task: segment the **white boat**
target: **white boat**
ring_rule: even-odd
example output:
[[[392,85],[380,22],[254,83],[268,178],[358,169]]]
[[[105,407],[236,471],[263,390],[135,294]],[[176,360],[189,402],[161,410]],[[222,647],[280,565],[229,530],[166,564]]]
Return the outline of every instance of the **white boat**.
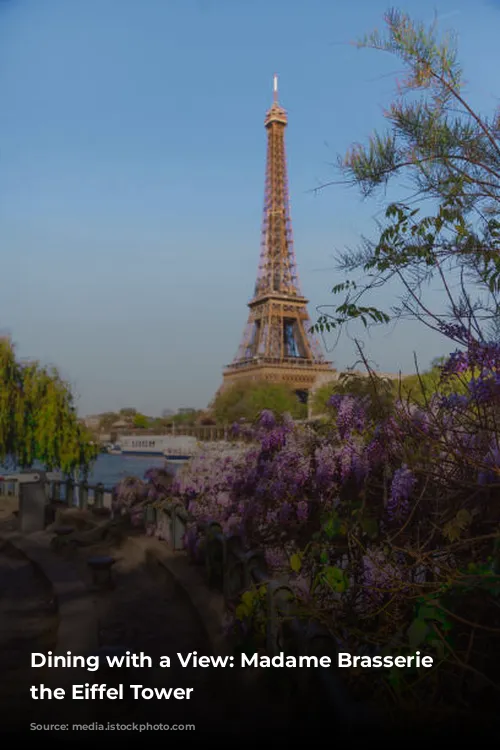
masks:
[[[197,450],[197,440],[193,437],[164,435],[160,436],[150,435],[135,435],[133,436],[120,436],[118,439],[119,447],[122,455],[164,456],[168,461],[185,461],[191,458]]]

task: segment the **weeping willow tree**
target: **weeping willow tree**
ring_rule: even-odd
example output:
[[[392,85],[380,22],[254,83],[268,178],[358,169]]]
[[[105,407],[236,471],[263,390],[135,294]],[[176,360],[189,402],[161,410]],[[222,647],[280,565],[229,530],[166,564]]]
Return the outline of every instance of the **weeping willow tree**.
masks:
[[[29,468],[36,462],[40,462],[49,470],[58,469],[68,474],[78,470],[86,474],[98,453],[98,448],[92,443],[90,434],[78,420],[70,388],[61,378],[56,370],[41,367],[38,363],[22,364],[16,360],[14,348],[9,340],[0,340],[0,463],[12,462],[23,468]]]

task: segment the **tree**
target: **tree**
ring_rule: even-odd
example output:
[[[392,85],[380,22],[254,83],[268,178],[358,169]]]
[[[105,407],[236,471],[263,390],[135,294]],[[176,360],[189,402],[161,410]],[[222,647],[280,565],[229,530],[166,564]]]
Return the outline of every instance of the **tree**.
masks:
[[[119,415],[114,412],[108,412],[100,415],[99,427],[100,431],[105,432],[109,432],[114,424],[119,420]]]
[[[437,362],[427,371],[408,376],[402,379],[399,388],[399,393],[404,399],[422,405],[429,402],[434,395],[449,396],[453,393],[465,395],[468,391],[468,384],[472,376],[471,371],[462,373],[461,378],[443,378],[443,365],[442,358],[438,358]]]
[[[150,421],[148,417],[142,414],[136,413],[133,417],[133,426],[136,428],[146,429],[150,425]]]
[[[78,468],[86,473],[98,453],[98,447],[92,443],[90,433],[77,417],[70,388],[61,378],[56,369],[44,369],[37,363],[21,364],[16,361],[14,348],[9,340],[0,340],[0,462],[9,461],[27,469],[39,460],[48,470],[59,469],[68,474]]]
[[[366,326],[401,317],[416,319],[460,345],[469,345],[471,341],[483,341],[498,334],[500,275],[500,223],[498,219],[500,190],[500,110],[488,119],[475,112],[465,99],[463,77],[452,38],[437,39],[435,24],[428,28],[411,20],[408,15],[392,10],[386,14],[387,35],[384,39],[376,32],[366,37],[358,46],[388,52],[401,60],[407,71],[406,79],[399,85],[397,96],[384,114],[391,128],[386,134],[373,133],[366,146],[354,145],[338,164],[348,183],[359,187],[364,196],[371,196],[379,188],[385,188],[394,177],[409,177],[413,189],[405,201],[391,203],[386,210],[386,219],[376,243],[364,238],[359,250],[344,252],[339,259],[340,267],[350,273],[360,270],[364,279],[349,279],[333,288],[333,293],[344,295],[344,301],[331,312],[322,314],[315,328],[322,331],[341,327],[356,318]],[[367,304],[367,298],[393,279],[398,279],[404,291],[397,305],[385,310]],[[435,308],[424,294],[432,279],[434,290],[438,281],[448,305],[444,311]]]
[[[398,379],[383,378],[372,372],[367,376],[356,373],[342,373],[337,380],[329,382],[318,388],[313,397],[312,410],[314,415],[324,415],[329,413],[330,407],[329,401],[333,395],[350,395],[361,398],[365,401],[367,413],[371,419],[379,420],[387,417],[391,412],[395,401],[398,397],[422,405],[430,401],[433,395],[448,396],[453,393],[464,395],[467,391],[467,384],[471,377],[471,373],[464,373],[460,379],[455,378],[447,380],[443,380],[443,370],[444,358],[439,357],[432,364],[431,369]]]
[[[157,431],[162,431],[163,433],[164,427],[164,423],[163,421],[160,417],[150,418],[148,425],[150,429]]]
[[[318,388],[313,397],[312,404],[313,415],[320,415],[327,414],[330,408],[329,401],[333,395],[352,395],[364,399],[367,404],[367,410],[371,418],[381,418],[387,415],[391,410],[397,390],[398,381],[380,377],[373,373],[368,376],[352,372],[346,372],[340,374],[338,379],[327,383]]]
[[[170,424],[174,424],[190,426],[195,425],[201,412],[194,410],[190,411],[180,412],[167,419]]]
[[[230,423],[242,419],[253,421],[263,410],[268,409],[279,415],[287,413],[298,419],[307,417],[307,406],[301,403],[292,389],[283,384],[261,381],[243,380],[225,389],[216,396],[213,405],[212,410],[217,422]]]
[[[129,408],[124,408],[120,409],[119,416],[123,418],[130,418],[135,417],[136,413],[137,415],[137,410],[134,408],[127,407]]]

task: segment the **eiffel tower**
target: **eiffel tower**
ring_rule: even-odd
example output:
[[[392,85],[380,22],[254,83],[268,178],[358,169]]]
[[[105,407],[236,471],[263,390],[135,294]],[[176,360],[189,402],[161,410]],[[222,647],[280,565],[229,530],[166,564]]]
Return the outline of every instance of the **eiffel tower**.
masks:
[[[267,160],[264,209],[259,269],[253,297],[248,304],[249,310],[248,322],[236,357],[223,373],[223,389],[241,379],[262,380],[285,383],[293,388],[302,401],[306,401],[308,392],[329,373],[334,373],[330,362],[325,361],[318,342],[310,333],[310,320],[307,309],[308,300],[301,293],[296,267],[290,214],[285,145],[285,130],[287,123],[287,112],[278,104],[278,79],[274,75],[274,101],[265,118],[267,134]]]

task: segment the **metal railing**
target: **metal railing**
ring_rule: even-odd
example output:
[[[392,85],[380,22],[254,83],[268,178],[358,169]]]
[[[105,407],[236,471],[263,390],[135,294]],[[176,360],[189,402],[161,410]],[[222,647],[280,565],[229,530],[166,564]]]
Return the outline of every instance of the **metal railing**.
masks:
[[[176,437],[195,437],[199,443],[225,442],[232,443],[246,443],[251,442],[251,438],[234,430],[232,425],[183,425],[173,424],[168,426],[156,428],[139,429],[125,428],[115,431],[118,439],[116,442],[125,437],[134,437],[147,439],[149,436]],[[310,420],[294,420],[299,423],[317,422],[318,416]],[[103,439],[103,443],[111,441]]]
[[[320,367],[327,369],[331,363],[322,358],[290,357],[279,358],[264,356],[257,356],[234,362],[226,368],[229,370],[248,368],[252,366],[279,366],[285,365],[307,369],[313,367]]]
[[[235,433],[231,425],[181,425],[173,424],[168,426],[153,428],[141,429],[123,428],[119,430],[113,431],[117,437],[118,444],[121,438],[127,437],[142,438],[146,440],[150,436],[175,437],[194,437],[200,442],[204,443],[219,442],[245,442],[245,439]],[[101,435],[101,440],[106,443],[111,441],[105,440]]]
[[[89,507],[98,508],[111,508],[112,488],[106,487],[101,483],[89,484],[84,481],[76,481],[70,478],[62,478],[59,474],[49,472],[44,475],[45,490],[48,503],[64,503],[69,507],[76,507],[82,509]],[[21,484],[33,484],[38,481],[41,475],[35,471],[30,473],[16,473],[0,475],[0,495],[18,497]]]

